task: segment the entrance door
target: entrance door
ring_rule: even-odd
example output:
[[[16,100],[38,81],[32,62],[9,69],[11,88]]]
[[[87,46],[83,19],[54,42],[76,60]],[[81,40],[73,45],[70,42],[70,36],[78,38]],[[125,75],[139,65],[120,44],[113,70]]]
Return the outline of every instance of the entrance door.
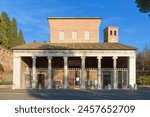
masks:
[[[75,88],[79,88],[80,86],[80,71],[75,71]]]
[[[109,73],[105,74],[103,74],[103,88],[109,87],[108,86],[110,83],[111,85],[111,74]]]
[[[79,88],[80,86],[80,71],[74,70],[70,71],[69,72],[69,88]]]
[[[40,88],[45,88],[45,79],[44,74],[38,74],[38,81],[37,88],[42,87]]]
[[[127,88],[127,81],[128,83],[127,78],[127,71],[118,71],[118,88],[124,88],[122,89]]]

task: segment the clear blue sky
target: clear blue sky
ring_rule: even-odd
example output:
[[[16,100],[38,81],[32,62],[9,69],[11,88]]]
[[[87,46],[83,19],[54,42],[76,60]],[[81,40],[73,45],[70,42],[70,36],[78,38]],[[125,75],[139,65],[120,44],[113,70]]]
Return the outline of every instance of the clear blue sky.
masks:
[[[137,7],[136,8],[135,0],[0,0],[0,12],[5,11],[6,11],[11,18],[16,18],[18,23],[18,27],[22,29],[27,43],[31,42],[35,39],[39,42],[43,42],[45,39],[48,43],[50,37],[49,30],[49,25],[47,19],[49,17],[55,16],[56,17],[102,17],[103,19],[100,28],[100,42],[103,42],[103,29],[108,26],[118,26],[119,28],[119,42],[137,47],[141,51],[146,44],[150,46],[150,16],[149,18],[147,14],[140,13]]]

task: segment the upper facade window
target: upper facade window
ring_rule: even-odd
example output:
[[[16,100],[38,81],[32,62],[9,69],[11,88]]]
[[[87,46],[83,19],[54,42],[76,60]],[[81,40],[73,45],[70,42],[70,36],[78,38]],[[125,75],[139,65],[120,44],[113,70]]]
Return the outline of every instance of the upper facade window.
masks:
[[[76,31],[73,31],[72,34],[72,40],[77,40],[77,37],[78,35]]]
[[[64,40],[65,39],[65,35],[64,31],[60,31],[59,34],[59,40]]]
[[[114,33],[115,37],[117,34],[117,32],[115,30]]]
[[[90,35],[89,31],[85,31],[84,36],[85,40],[89,40],[90,36]]]
[[[112,35],[112,31],[110,31],[110,35]]]

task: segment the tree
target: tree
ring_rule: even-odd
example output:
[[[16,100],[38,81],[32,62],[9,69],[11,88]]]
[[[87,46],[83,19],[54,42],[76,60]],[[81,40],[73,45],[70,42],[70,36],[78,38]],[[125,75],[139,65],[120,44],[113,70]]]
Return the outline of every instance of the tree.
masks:
[[[137,58],[137,69],[140,70],[142,69],[143,71],[146,70],[150,70],[150,45],[146,45],[148,46],[145,46],[143,51],[138,53]]]
[[[12,37],[10,47],[11,48],[17,45],[17,22],[15,18],[14,17],[11,23],[11,36],[12,34],[11,39]]]
[[[36,40],[34,40],[34,43],[36,43]]]
[[[23,37],[23,33],[20,29],[18,34],[17,26],[17,22],[15,18],[14,17],[12,21],[11,21],[6,12],[2,12],[2,14],[0,16],[0,44],[5,47],[5,48],[10,49],[15,46],[20,45],[25,43],[24,36]]]
[[[20,28],[18,36],[18,45],[20,45],[25,44],[25,42],[22,30]]]
[[[43,43],[46,43],[46,40],[44,40]]]
[[[6,35],[6,26],[4,21],[2,17],[0,15],[0,44],[4,46],[5,47],[9,46],[8,45],[8,39]]]
[[[6,12],[2,12],[2,15],[1,16],[6,26],[5,31],[6,31],[6,35],[7,39],[4,41],[6,41],[5,44],[6,42],[5,47],[7,47],[9,50],[11,47],[12,36],[11,33],[11,22]]]
[[[136,2],[138,9],[139,7],[140,12],[145,13],[150,13],[150,0],[138,0],[134,1]],[[150,14],[149,15],[150,17]]]

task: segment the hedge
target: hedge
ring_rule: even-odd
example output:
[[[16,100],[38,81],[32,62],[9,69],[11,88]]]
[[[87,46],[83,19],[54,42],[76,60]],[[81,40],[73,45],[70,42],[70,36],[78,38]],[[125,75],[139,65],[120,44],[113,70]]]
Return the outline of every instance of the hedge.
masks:
[[[14,83],[10,82],[0,82],[0,85],[12,85]]]
[[[0,64],[0,72],[4,72],[3,66]]]
[[[150,85],[150,76],[149,75],[147,76],[139,76],[137,79],[137,84],[142,85]]]

